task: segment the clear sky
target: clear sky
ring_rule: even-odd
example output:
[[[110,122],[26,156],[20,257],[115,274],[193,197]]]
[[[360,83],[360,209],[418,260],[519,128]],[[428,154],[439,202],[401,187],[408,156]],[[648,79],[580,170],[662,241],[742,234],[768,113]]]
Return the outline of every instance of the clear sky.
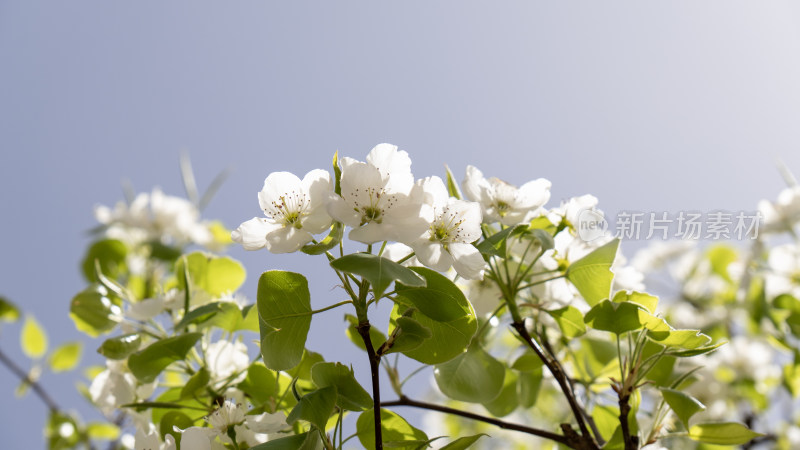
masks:
[[[84,286],[78,270],[97,202],[110,205],[121,198],[120,180],[127,179],[140,191],[159,185],[169,194],[182,194],[177,157],[183,149],[191,155],[202,188],[221,169],[232,165],[234,172],[205,214],[232,227],[260,213],[255,197],[269,171],[288,170],[301,175],[313,168],[328,168],[333,151],[362,159],[377,142],[392,142],[411,154],[415,176],[441,175],[446,162],[460,178],[467,163],[517,184],[541,176],[553,181],[552,205],[572,195],[595,193],[604,211],[752,210],[760,198],[774,198],[783,185],[774,166],[778,157],[800,174],[800,9],[788,1],[733,1],[475,2],[471,1],[339,2],[80,1],[0,0],[0,292],[37,317],[56,343],[81,338],[67,316],[69,299]],[[20,400],[12,395],[16,380],[0,367],[3,448],[16,449],[40,442],[45,407],[30,395]],[[325,264],[308,264],[308,257],[283,257],[233,250],[251,273],[244,292],[254,298],[256,275],[266,269],[321,270]],[[311,333],[309,347],[345,362],[363,358],[343,338],[339,313],[330,313],[326,326]],[[94,417],[74,389],[71,376],[45,376],[44,383],[54,391],[59,402]],[[0,346],[24,364],[18,348],[19,325],[0,328]],[[315,307],[330,303],[330,279],[312,285]],[[100,342],[88,342],[87,361],[101,361],[92,351]]]

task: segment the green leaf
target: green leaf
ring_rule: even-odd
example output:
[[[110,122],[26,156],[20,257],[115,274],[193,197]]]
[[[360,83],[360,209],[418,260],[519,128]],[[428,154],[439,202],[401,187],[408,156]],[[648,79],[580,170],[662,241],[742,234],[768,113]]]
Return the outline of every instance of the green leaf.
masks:
[[[309,439],[317,434],[316,432],[308,432],[300,434],[293,435],[276,439],[272,439],[265,443],[260,444],[250,448],[250,450],[294,450],[305,449],[304,445]]]
[[[31,316],[27,316],[21,331],[21,335],[20,339],[23,352],[27,357],[34,359],[40,358],[46,353],[48,345],[48,340],[44,330],[35,318]]]
[[[712,272],[718,275],[728,282],[733,282],[728,271],[728,266],[738,258],[736,250],[730,247],[722,245],[716,245],[707,250],[707,256],[710,263]]]
[[[516,373],[510,370],[506,370],[505,376],[500,393],[493,399],[487,402],[482,403],[485,408],[495,417],[503,417],[512,413],[519,405],[519,397],[517,388],[518,382],[518,377]]]
[[[346,313],[345,318],[349,324],[346,329],[346,333],[349,339],[360,349],[366,351],[365,345],[361,336],[357,330],[358,324],[358,319],[354,316]],[[387,338],[381,331],[374,326],[371,326],[369,331],[370,335],[370,339],[373,345],[376,349],[384,342],[386,342]]]
[[[637,304],[625,302],[621,303],[612,302],[608,300],[604,300],[590,309],[586,314],[583,321],[592,328],[599,330],[612,332],[619,335],[629,331],[634,331],[640,329],[650,320],[656,319],[648,313]]]
[[[194,422],[187,414],[181,411],[171,410],[173,411],[167,411],[161,418],[159,425],[159,430],[162,440],[168,434],[172,435],[179,443],[181,438],[181,433],[174,430],[174,426],[180,429],[184,429],[193,426]]]
[[[453,321],[470,314],[471,310],[463,293],[452,281],[443,275],[431,269],[420,267],[409,268],[424,278],[426,283],[424,287],[411,287],[398,283],[396,287],[397,296],[395,301],[399,302],[408,306],[413,306],[431,319],[443,322]]]
[[[653,317],[655,318],[647,321],[645,325],[648,329],[648,337],[660,344],[669,347],[674,347],[692,350],[704,347],[712,339],[698,330],[678,330],[674,329],[662,319]]]
[[[311,381],[312,377],[312,372],[313,366],[320,362],[324,362],[324,358],[321,354],[307,350],[305,350],[302,358],[300,364],[285,372],[291,377],[301,380]]]
[[[458,199],[462,199],[462,197],[458,184],[455,179],[449,167],[445,164],[446,180],[446,184],[449,196]]]
[[[87,425],[86,430],[90,438],[94,439],[111,441],[115,440],[119,437],[120,433],[119,427],[111,423],[96,422],[92,422]]]
[[[435,379],[442,393],[455,400],[478,403],[487,403],[499,395],[504,385],[505,369],[502,364],[477,345],[473,345],[465,352],[450,361],[435,366],[434,371]]]
[[[141,336],[137,333],[132,333],[108,339],[96,350],[102,355],[109,359],[120,360],[125,359],[131,354],[138,350],[141,344]]]
[[[0,321],[11,322],[16,322],[20,316],[20,312],[16,305],[4,297],[0,296]]]
[[[526,224],[521,224],[516,226],[506,228],[490,236],[475,246],[484,256],[485,259],[492,256],[499,256],[504,257],[506,252],[506,243],[509,238],[520,234],[528,230],[529,226]]]
[[[380,409],[382,439],[385,448],[399,448],[405,450],[412,450],[418,448],[421,444],[428,440],[427,435],[422,431],[410,425],[407,421],[397,414],[391,411],[384,409]],[[374,432],[375,428],[374,411],[370,409],[361,413],[357,419],[356,430],[359,440],[364,448],[369,449],[375,448],[375,436]]]
[[[541,369],[544,364],[542,360],[537,355],[532,352],[526,352],[516,359],[511,368],[518,371],[523,372],[534,372]]]
[[[112,330],[117,324],[116,318],[121,314],[121,309],[106,296],[99,292],[90,288],[78,294],[72,299],[70,307],[70,316],[79,330],[93,337],[97,337]]]
[[[561,329],[565,337],[570,338],[574,338],[583,335],[586,331],[586,327],[583,320],[583,316],[579,310],[572,306],[566,306],[559,309],[546,311],[556,322]]]
[[[254,405],[259,405],[267,403],[272,399],[278,397],[278,387],[277,374],[270,370],[260,363],[254,363],[248,368],[246,378],[237,387],[250,396]]]
[[[125,269],[125,262],[128,250],[124,243],[118,240],[112,239],[98,241],[92,244],[89,248],[82,262],[82,270],[83,274],[88,281],[93,282],[97,281],[95,269],[95,260],[99,263],[102,273],[106,275],[112,279],[116,279]]]
[[[237,331],[244,330],[257,331],[257,318],[255,321],[255,325],[250,323],[245,317],[244,312],[236,303],[228,301],[220,301],[206,304],[193,309],[184,316],[179,323],[175,325],[175,330],[181,330],[191,324],[196,324],[199,328],[216,327],[232,333]]]
[[[181,390],[180,397],[182,399],[187,398],[191,398],[196,395],[196,393],[205,389],[210,380],[210,373],[204,366],[194,374],[188,380]]]
[[[459,438],[449,443],[440,449],[442,450],[465,450],[477,442],[481,437],[486,436],[488,437],[488,435],[482,433],[476,435],[468,436]]]
[[[423,341],[414,349],[402,352],[403,354],[424,364],[432,365],[446,362],[463,353],[470,343],[477,329],[477,320],[472,312],[468,316],[449,322],[440,322],[429,318],[417,310],[412,317],[421,325],[430,330],[432,337]],[[396,321],[401,315],[401,305],[395,305],[390,320],[390,334],[397,325]]]
[[[334,174],[334,191],[337,195],[341,195],[341,183],[342,171],[339,162],[338,153],[338,149],[334,154],[332,163]]]
[[[687,429],[689,429],[689,419],[695,414],[706,409],[702,403],[690,395],[675,389],[660,388],[663,397],[666,402],[675,413]]]
[[[158,375],[168,366],[173,362],[184,359],[188,352],[202,336],[202,333],[188,333],[157,341],[142,350],[130,355],[128,362],[129,368],[136,378],[145,383],[149,383],[155,380]]]
[[[540,391],[543,379],[543,373],[541,367],[537,370],[532,372],[523,372],[518,376],[517,391],[520,407],[529,408],[535,405]]]
[[[421,324],[416,320],[410,317],[397,317],[395,322],[397,326],[393,334],[394,338],[390,349],[384,353],[403,352],[412,350],[420,346],[423,341],[432,337],[432,331]]]
[[[618,291],[613,298],[613,302],[627,302],[634,303],[642,307],[650,313],[655,314],[656,309],[658,302],[658,297],[645,293],[634,291],[629,292],[625,291]]]
[[[301,274],[276,270],[263,273],[258,284],[257,304],[261,328],[261,351],[265,365],[272,370],[288,370],[299,364],[302,359],[306,341],[312,318],[307,279]]]
[[[188,267],[189,281],[195,286],[205,291],[214,297],[227,293],[236,291],[244,282],[246,275],[245,270],[239,262],[227,257],[220,257],[200,252],[194,252],[177,260],[175,267],[175,274],[184,274],[184,267]],[[185,289],[184,277],[178,277],[178,289]]]
[[[375,298],[380,298],[391,283],[397,281],[409,287],[425,287],[425,279],[410,269],[388,259],[367,253],[355,253],[346,255],[331,262],[330,265],[337,270],[361,276],[369,282],[372,287]]]
[[[612,283],[614,275],[610,268],[616,256],[619,243],[619,239],[615,239],[598,248],[569,266],[566,272],[566,277],[576,288],[589,305],[593,306],[602,300],[609,298]]]
[[[688,437],[696,441],[710,444],[727,445],[735,445],[744,444],[755,438],[764,435],[753,431],[741,424],[732,422],[724,423],[710,423],[694,425],[689,430]]]
[[[57,347],[50,356],[49,363],[51,370],[56,373],[71,370],[76,367],[80,360],[82,352],[82,344],[79,342],[69,342]]]
[[[362,411],[371,408],[373,403],[372,399],[368,392],[357,382],[351,369],[340,363],[332,363],[322,362],[316,364],[312,367],[311,374],[312,380],[317,387],[321,388],[332,386],[336,387],[338,395],[337,404],[344,409],[354,411]]]
[[[329,417],[333,414],[337,398],[337,389],[332,385],[304,395],[287,417],[287,423],[291,425],[298,420],[304,420],[309,422],[319,429],[324,431]]]
[[[344,229],[344,225],[339,222],[334,222],[330,229],[329,233],[321,242],[314,244],[305,244],[300,250],[304,253],[311,255],[316,255],[323,254],[338,245],[342,240]]]
[[[673,356],[680,357],[691,357],[703,354],[712,352],[723,345],[728,343],[724,341],[713,345],[698,348],[689,350],[675,351],[669,352],[668,354]]]

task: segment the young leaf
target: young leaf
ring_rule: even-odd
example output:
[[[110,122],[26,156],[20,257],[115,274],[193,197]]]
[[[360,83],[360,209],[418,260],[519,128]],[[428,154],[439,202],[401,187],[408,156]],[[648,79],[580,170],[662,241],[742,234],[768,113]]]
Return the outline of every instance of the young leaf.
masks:
[[[503,417],[512,413],[520,405],[520,398],[517,391],[518,377],[516,373],[510,370],[506,370],[506,372],[501,391],[495,398],[487,402],[482,403],[485,408],[495,417]]]
[[[583,335],[586,331],[586,327],[582,315],[578,309],[573,306],[568,305],[559,309],[545,311],[551,316],[552,316],[561,329],[565,337],[570,338],[574,338]]]
[[[485,259],[494,256],[505,256],[506,248],[506,241],[511,237],[522,233],[528,230],[529,226],[526,224],[521,224],[516,226],[506,228],[490,236],[479,243],[476,247],[484,256]]]
[[[396,287],[397,297],[396,301],[416,308],[428,317],[434,320],[445,322],[456,320],[471,313],[471,309],[462,291],[449,279],[443,275],[431,269],[420,267],[409,268],[425,279],[425,287],[410,287],[398,282]]]
[[[49,359],[49,364],[52,371],[56,373],[74,369],[80,361],[82,350],[82,344],[79,342],[72,342],[68,343],[65,343],[54,350]]]
[[[25,320],[23,327],[22,327],[20,340],[23,353],[30,358],[35,359],[42,357],[47,352],[48,342],[46,334],[44,330],[35,318],[28,316]]]
[[[610,268],[616,256],[619,243],[619,239],[615,239],[598,248],[569,266],[566,272],[566,277],[576,288],[589,305],[593,306],[602,300],[609,298],[612,282],[614,275]]]
[[[184,267],[188,268],[189,279],[192,285],[204,290],[212,296],[217,297],[225,293],[236,291],[244,282],[246,275],[244,267],[239,262],[227,257],[220,257],[200,252],[194,252],[177,260],[175,267],[175,274],[184,274]],[[183,277],[178,277],[178,289],[186,289]]]
[[[86,431],[90,438],[94,439],[112,441],[118,438],[120,434],[120,430],[118,426],[110,423],[96,422],[91,422],[86,426]]]
[[[435,366],[434,373],[435,379],[441,391],[450,398],[462,401],[478,403],[486,403],[496,398],[500,393],[504,385],[505,369],[502,364],[477,345],[473,345],[465,352],[448,362]]]
[[[482,433],[476,435],[468,436],[459,438],[454,441],[449,443],[440,449],[442,450],[465,450],[474,444],[482,437],[487,435]]]
[[[381,427],[384,447],[398,448],[404,450],[412,450],[418,448],[421,444],[428,440],[427,435],[422,431],[410,425],[407,421],[397,414],[391,411],[384,409],[380,409],[381,421]],[[370,409],[361,413],[357,419],[356,428],[358,438],[364,448],[369,449],[375,448],[375,437],[374,432],[375,428],[374,411]]]
[[[371,408],[373,404],[372,398],[369,394],[356,380],[351,369],[340,363],[327,363],[323,362],[315,364],[312,368],[311,373],[312,380],[317,387],[321,388],[332,386],[336,387],[338,395],[337,403],[341,408],[353,411],[362,411]]]
[[[432,331],[412,318],[403,316],[396,319],[396,333],[390,349],[384,353],[403,352],[413,350],[421,345],[423,341],[432,337]]]
[[[201,369],[194,373],[181,389],[180,399],[191,398],[197,393],[206,388],[210,380],[210,373],[204,366]]]
[[[11,322],[15,322],[19,320],[20,314],[19,310],[14,304],[4,297],[0,296],[0,321]]]
[[[102,273],[114,280],[125,268],[125,262],[128,250],[124,243],[118,240],[112,239],[98,241],[92,244],[89,248],[82,262],[82,270],[85,277],[88,281],[93,282],[97,281],[95,267],[96,261],[99,263]]]
[[[336,246],[340,243],[343,236],[344,226],[341,222],[335,222],[331,227],[329,234],[321,241],[315,244],[306,244],[301,249],[302,252],[310,255],[316,255],[323,254]]]
[[[282,271],[269,271],[262,274],[258,284],[257,304],[261,327],[261,351],[265,365],[272,370],[288,370],[299,364],[302,358],[312,318],[307,279],[302,274]]]
[[[645,293],[634,291],[629,292],[627,291],[618,291],[614,296],[612,301],[617,303],[624,302],[628,302],[637,304],[642,307],[650,313],[654,315],[658,302],[658,297]]]
[[[477,329],[477,320],[473,313],[451,322],[441,322],[433,320],[417,310],[412,318],[423,327],[430,330],[432,337],[421,342],[419,346],[401,353],[420,362],[431,365],[443,363],[452,359],[465,351]],[[399,305],[394,306],[390,320],[389,335],[397,325],[397,320],[405,309]]]
[[[120,307],[115,304],[106,296],[94,289],[90,288],[78,294],[72,299],[70,307],[70,315],[78,329],[93,337],[97,337],[101,334],[111,331],[117,324],[117,318],[121,313]]]
[[[695,425],[690,428],[688,434],[689,438],[696,441],[710,444],[725,445],[737,445],[744,444],[755,438],[764,435],[753,431],[739,423],[727,422],[725,423],[708,423]]]
[[[142,350],[130,355],[128,359],[128,365],[134,376],[144,383],[150,383],[168,366],[174,362],[183,359],[189,351],[201,337],[203,333],[189,333],[160,340],[155,342]]]
[[[315,432],[306,432],[301,434],[293,435],[276,439],[272,439],[265,443],[260,444],[250,448],[250,450],[300,450],[308,448],[305,446],[308,440],[318,434]],[[314,447],[307,447],[310,448],[316,448]]]
[[[125,359],[131,354],[138,350],[141,344],[141,338],[139,334],[135,333],[131,333],[106,340],[97,351],[102,355],[109,359],[120,360]]]
[[[462,199],[462,195],[457,183],[449,167],[445,164],[446,178],[446,183],[449,196],[458,199]]]
[[[660,388],[663,397],[666,402],[675,413],[687,429],[689,429],[689,419],[695,414],[706,409],[702,403],[692,396],[681,391],[667,388]]]
[[[288,416],[286,420],[289,425],[293,424],[298,420],[304,420],[309,422],[324,432],[329,417],[333,414],[337,398],[337,389],[333,386],[329,386],[307,394],[302,397]]]
[[[346,329],[346,333],[349,339],[360,349],[366,351],[366,348],[363,340],[357,330],[358,320],[355,316],[346,313],[345,318],[349,325]],[[374,326],[371,326],[369,331],[370,335],[370,339],[375,349],[388,339],[379,329]]]
[[[590,309],[586,314],[584,318],[584,322],[591,327],[598,330],[613,332],[618,335],[622,334],[626,332],[641,329],[648,320],[656,319],[638,305],[626,302],[620,303],[613,302],[605,300]]]
[[[425,279],[410,269],[385,258],[367,253],[354,253],[339,258],[329,263],[333,268],[341,271],[358,275],[369,281],[375,297],[380,298],[391,283],[397,281],[409,287],[425,287]]]

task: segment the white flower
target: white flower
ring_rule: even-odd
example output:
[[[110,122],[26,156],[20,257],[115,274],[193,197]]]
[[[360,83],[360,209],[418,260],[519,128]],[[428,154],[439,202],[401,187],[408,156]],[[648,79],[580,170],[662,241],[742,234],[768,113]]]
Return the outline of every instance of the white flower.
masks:
[[[181,245],[189,243],[204,245],[211,243],[212,237],[207,225],[200,222],[200,213],[194,204],[183,198],[165,195],[160,189],[156,188],[149,194],[140,192],[130,204],[119,202],[113,209],[100,205],[95,208],[95,218],[102,224],[107,226],[106,235],[111,238],[119,239],[132,244],[136,244],[149,240],[158,240],[167,244],[175,243]]]
[[[519,188],[493,177],[486,180],[480,170],[470,165],[466,170],[466,175],[462,185],[466,197],[470,200],[480,203],[484,215],[484,219],[488,222],[500,222],[507,226],[511,226],[527,221],[534,212],[546,203],[550,197],[551,182],[542,178],[526,183]]]
[[[165,442],[162,443],[159,437],[159,433],[155,429],[151,429],[146,433],[140,429],[137,429],[134,439],[134,444],[133,446],[134,450],[176,450],[176,444],[172,434],[167,434],[165,437]]]
[[[315,169],[306,174],[302,181],[296,175],[286,172],[273,172],[265,180],[264,186],[258,195],[259,203],[267,218],[254,218],[241,224],[231,235],[234,241],[243,245],[245,250],[256,250],[266,247],[271,253],[288,253],[296,251],[313,239],[313,235],[324,231],[332,224],[324,206],[331,190],[330,176],[325,170]]]
[[[117,361],[107,360],[107,369],[101,372],[93,379],[89,389],[89,393],[92,400],[95,404],[104,414],[109,415],[121,405],[131,403],[135,400],[137,383],[136,378],[125,368],[124,363]]]
[[[216,437],[220,434],[214,429],[194,426],[184,430],[174,427],[175,431],[181,432],[181,449],[202,450],[226,450],[225,446],[216,440]],[[166,450],[173,450],[172,447]]]
[[[225,400],[222,405],[222,406],[206,417],[207,422],[213,427],[213,429],[221,435],[225,435],[231,426],[242,424],[245,420],[245,411],[241,404]]]
[[[760,201],[758,205],[758,211],[763,221],[763,232],[776,232],[792,230],[798,221],[800,221],[800,186],[794,186],[785,189],[780,193],[776,202],[772,203],[766,200]]]
[[[467,279],[482,279],[486,261],[472,243],[481,237],[481,213],[479,204],[456,199],[449,196],[442,180],[437,177],[431,177],[422,181],[423,190],[431,197],[434,214],[427,231],[410,245],[415,250],[416,256],[421,263],[443,273],[452,266],[460,276]]]
[[[765,287],[767,298],[772,299],[782,294],[790,294],[796,297],[800,297],[800,261],[800,249],[797,245],[791,244],[785,244],[771,248],[768,258],[768,265],[770,270],[765,273]]]
[[[205,352],[207,364],[210,373],[211,381],[217,382],[226,380],[234,374],[240,374],[230,383],[234,384],[242,381],[246,376],[246,371],[250,364],[246,345],[239,341],[233,342],[226,340],[220,340],[209,345]]]
[[[391,243],[387,244],[381,256],[396,262],[402,260],[404,260],[402,264],[406,266],[417,266],[421,265],[418,261],[415,256],[408,257],[415,251],[410,247],[402,243]]]
[[[425,229],[430,213],[423,203],[424,196],[420,187],[415,185],[413,176],[410,170],[411,161],[407,153],[390,144],[379,144],[369,152],[366,163],[345,157],[341,159],[341,196],[332,195],[328,204],[328,213],[337,220],[353,228],[349,234],[350,239],[369,244],[381,241],[392,240],[407,243],[419,236]]]
[[[259,415],[246,415],[244,424],[236,425],[235,428],[237,441],[241,442],[245,442],[251,447],[268,441],[268,434],[276,433],[288,428],[285,414],[281,412],[271,413],[263,413]]]
[[[578,227],[581,212],[588,210],[594,210],[602,216],[602,211],[596,209],[598,203],[598,199],[591,195],[588,194],[576,197],[573,197],[562,203],[557,207],[549,211],[547,215],[550,221],[554,224],[559,225],[564,219],[568,225],[574,228]]]

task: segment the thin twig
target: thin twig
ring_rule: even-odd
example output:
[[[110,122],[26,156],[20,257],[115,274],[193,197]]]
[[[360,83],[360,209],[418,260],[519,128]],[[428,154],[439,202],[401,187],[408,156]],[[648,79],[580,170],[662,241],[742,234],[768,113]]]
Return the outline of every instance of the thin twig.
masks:
[[[24,383],[28,384],[31,388],[44,403],[52,413],[57,413],[60,409],[53,399],[37,381],[31,379],[27,373],[12,360],[0,349],[0,361]]]

